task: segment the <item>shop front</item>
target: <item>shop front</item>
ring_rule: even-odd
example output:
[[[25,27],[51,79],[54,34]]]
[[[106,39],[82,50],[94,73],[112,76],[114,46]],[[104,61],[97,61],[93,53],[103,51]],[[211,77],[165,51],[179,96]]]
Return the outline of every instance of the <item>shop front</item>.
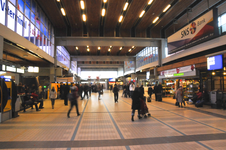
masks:
[[[183,87],[184,95],[184,99],[192,99],[193,95],[198,92],[198,91],[200,88],[200,79],[198,75],[198,71],[195,69],[195,65],[190,65],[192,66],[187,66],[173,69],[164,71],[161,72],[159,77],[162,81],[163,92],[162,92],[164,97],[173,97],[175,93],[176,90],[181,86]]]

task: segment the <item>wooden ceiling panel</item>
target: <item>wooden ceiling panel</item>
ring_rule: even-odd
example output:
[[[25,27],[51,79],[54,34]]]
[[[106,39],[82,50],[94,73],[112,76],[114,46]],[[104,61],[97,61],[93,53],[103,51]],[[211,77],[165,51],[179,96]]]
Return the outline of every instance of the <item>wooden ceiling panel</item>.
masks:
[[[114,31],[115,33],[114,29],[106,29],[104,35],[106,37],[114,37]]]
[[[89,31],[89,30],[93,32],[92,33],[92,34],[89,35],[91,36],[97,36],[98,34],[99,25],[100,21],[101,13],[101,7],[102,1],[100,0],[86,0],[86,4],[84,5],[86,5],[87,17],[87,23],[86,21],[88,28],[88,33]]]
[[[143,49],[146,47],[137,47],[128,55],[130,56],[134,56],[138,53]]]
[[[65,7],[65,12],[66,10],[67,17],[69,20],[71,27],[72,28],[79,29],[77,28],[82,28],[82,24],[81,15],[79,1],[72,0],[68,1],[69,0],[64,0],[62,1]]]
[[[131,37],[131,30],[120,30],[120,36],[123,37]]]
[[[44,11],[47,16],[48,14],[48,17],[53,24],[54,27],[57,28],[65,28],[66,26],[64,22],[63,17],[60,11],[57,7],[56,2],[55,0],[38,0],[37,2],[40,4]]]
[[[147,29],[148,26],[151,25],[153,20],[162,13],[163,9],[173,0],[155,0],[148,12],[146,12],[142,19],[137,27],[137,29],[141,30],[142,29]]]
[[[152,29],[157,30],[159,29],[159,27],[163,27],[165,26],[171,21],[179,14],[186,9],[187,9],[188,6],[192,4],[195,0],[182,0],[180,1],[171,9],[165,14],[158,24],[156,24],[156,26]]]
[[[82,36],[82,31],[83,33],[82,28],[72,28],[71,33],[72,36]]]
[[[149,1],[145,0],[133,0],[131,4],[130,5],[129,10],[128,8],[127,13],[122,23],[122,24],[121,28],[124,29],[131,29],[136,20],[138,19],[140,14],[142,11],[144,7],[147,3]]]
[[[105,29],[115,29],[116,26],[118,22],[118,20],[120,16],[120,15],[125,3],[125,0],[110,0],[108,6],[106,17],[105,24]]]
[[[136,30],[136,37],[146,37],[146,30]]]

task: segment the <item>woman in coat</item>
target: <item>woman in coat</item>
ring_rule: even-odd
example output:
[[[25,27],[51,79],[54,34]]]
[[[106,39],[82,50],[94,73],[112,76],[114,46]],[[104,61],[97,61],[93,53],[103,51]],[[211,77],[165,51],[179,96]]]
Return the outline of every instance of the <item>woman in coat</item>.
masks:
[[[180,86],[176,93],[176,98],[179,103],[178,107],[184,107],[182,106],[183,100],[183,94],[182,87]],[[180,106],[180,104],[181,104],[181,105]]]
[[[139,87],[136,87],[134,92],[132,96],[132,116],[131,120],[134,121],[134,118],[135,110],[138,110],[138,118],[141,119],[142,117],[140,115],[140,98],[142,98],[142,95],[139,91]]]
[[[53,86],[50,92],[49,97],[51,100],[52,105],[52,109],[54,109],[55,99],[57,98],[57,94],[54,87]]]

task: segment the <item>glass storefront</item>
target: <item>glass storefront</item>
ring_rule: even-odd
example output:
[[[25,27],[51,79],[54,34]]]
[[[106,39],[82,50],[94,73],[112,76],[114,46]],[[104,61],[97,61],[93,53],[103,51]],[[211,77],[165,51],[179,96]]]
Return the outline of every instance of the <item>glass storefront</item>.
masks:
[[[37,46],[48,54],[53,57],[54,55],[54,50],[52,45],[54,45],[54,30],[51,24],[40,8],[37,4],[35,0],[0,0],[0,23],[6,26],[13,31],[17,33],[21,36],[25,38]]]
[[[153,62],[158,61],[158,47],[145,47],[144,49],[139,52],[136,56],[136,68],[138,68],[145,65]]]

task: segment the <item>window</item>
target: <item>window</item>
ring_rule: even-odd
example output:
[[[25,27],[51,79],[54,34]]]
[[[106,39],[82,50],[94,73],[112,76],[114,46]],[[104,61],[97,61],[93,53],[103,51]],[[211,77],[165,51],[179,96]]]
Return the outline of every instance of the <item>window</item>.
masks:
[[[30,7],[31,7],[31,0],[26,0],[26,4]]]
[[[22,36],[22,31],[24,23],[23,20],[23,15],[18,9],[17,14],[17,33]]]
[[[10,3],[8,3],[9,8],[8,17],[8,28],[14,31],[15,31],[15,18],[16,16],[15,11],[15,7]]]
[[[0,17],[1,15],[0,19],[0,23],[4,25],[5,25],[5,14],[6,10],[5,12],[6,2],[5,4],[6,0],[2,0],[0,4],[1,4]]]
[[[18,7],[17,5],[18,10],[20,10],[23,14],[24,12],[24,1],[22,0],[18,0]]]

